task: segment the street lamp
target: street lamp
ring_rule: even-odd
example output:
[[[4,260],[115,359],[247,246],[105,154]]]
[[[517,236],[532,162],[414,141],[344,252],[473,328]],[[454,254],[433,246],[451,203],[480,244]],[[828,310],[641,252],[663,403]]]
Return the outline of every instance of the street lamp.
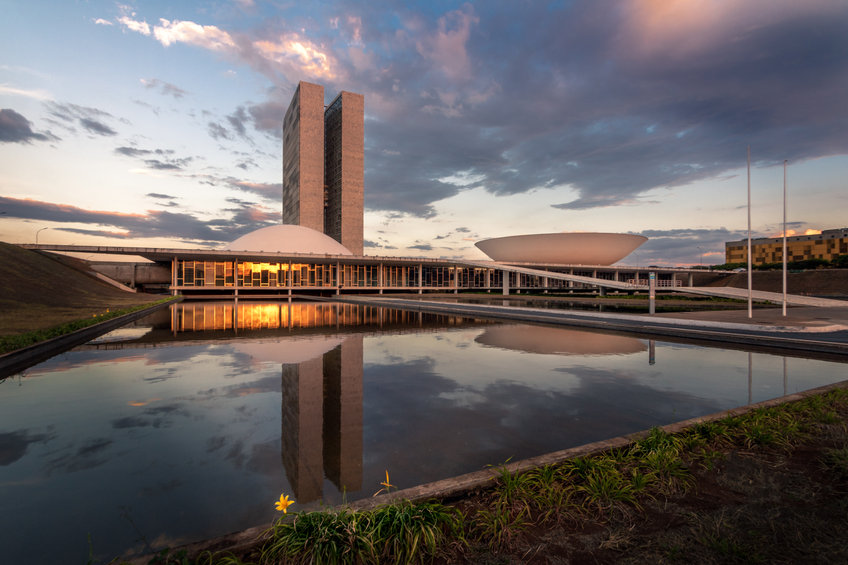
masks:
[[[40,232],[44,230],[49,229],[48,227],[45,227],[38,230],[37,229],[35,241],[36,245],[38,244],[38,236]]]

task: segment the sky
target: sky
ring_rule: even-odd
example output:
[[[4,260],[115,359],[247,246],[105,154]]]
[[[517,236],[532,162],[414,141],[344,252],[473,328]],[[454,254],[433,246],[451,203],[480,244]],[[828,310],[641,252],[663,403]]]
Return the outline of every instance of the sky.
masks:
[[[185,248],[218,247],[246,233],[281,221],[282,118],[299,80],[323,84],[327,103],[342,89],[365,96],[365,254],[374,255],[486,259],[473,242],[492,237],[551,232],[621,232],[645,235],[649,241],[624,260],[625,264],[691,265],[724,263],[724,242],[747,237],[747,147],[751,153],[751,219],[754,238],[781,234],[785,159],[789,234],[848,226],[848,8],[846,0],[745,0],[421,1],[399,2],[221,0],[166,2],[0,0],[0,241]]]

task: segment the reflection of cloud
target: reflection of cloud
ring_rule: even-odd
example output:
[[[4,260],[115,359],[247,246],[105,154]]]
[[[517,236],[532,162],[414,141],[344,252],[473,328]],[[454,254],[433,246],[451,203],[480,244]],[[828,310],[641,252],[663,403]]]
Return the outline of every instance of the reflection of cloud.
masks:
[[[28,431],[24,430],[20,431],[0,433],[0,466],[6,466],[11,464],[23,457],[26,453],[30,444],[37,443],[46,443],[55,438],[55,434],[32,434]]]
[[[90,438],[77,448],[75,453],[62,455],[50,461],[48,465],[48,474],[57,471],[68,473],[80,471],[94,468],[106,463],[110,460],[106,455],[105,451],[113,444],[113,440],[108,438]]]
[[[365,435],[370,438],[369,453],[392,454],[393,474],[407,486],[470,471],[513,458],[525,458],[717,411],[719,406],[714,402],[682,393],[651,388],[614,370],[582,368],[578,371],[579,386],[570,391],[545,390],[513,380],[497,380],[479,387],[467,387],[427,369],[434,361],[421,360],[413,363],[368,366],[363,396],[367,415]],[[418,459],[398,453],[396,445],[415,445],[417,451],[425,453],[449,453],[455,456],[429,459],[426,472],[422,470]]]
[[[639,339],[623,336],[576,330],[523,325],[500,325],[489,327],[475,339],[476,342],[488,346],[533,353],[567,355],[594,355],[639,353],[646,350],[647,346]]]

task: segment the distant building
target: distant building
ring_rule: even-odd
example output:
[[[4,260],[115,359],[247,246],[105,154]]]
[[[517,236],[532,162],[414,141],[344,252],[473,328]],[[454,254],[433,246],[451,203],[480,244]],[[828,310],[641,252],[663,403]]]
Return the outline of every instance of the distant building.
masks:
[[[304,226],[324,233],[339,242],[355,255],[361,256],[363,252],[364,174],[364,101],[363,95],[341,91],[328,107],[324,106],[324,86],[300,81],[285,115],[283,126],[283,223]]]
[[[818,259],[833,260],[840,255],[848,254],[848,228],[824,230],[819,234],[792,236],[787,237],[787,261],[798,261],[810,259]],[[778,237],[752,239],[752,264],[778,263],[783,261],[783,237]],[[747,238],[739,241],[726,242],[726,263],[747,262]]]

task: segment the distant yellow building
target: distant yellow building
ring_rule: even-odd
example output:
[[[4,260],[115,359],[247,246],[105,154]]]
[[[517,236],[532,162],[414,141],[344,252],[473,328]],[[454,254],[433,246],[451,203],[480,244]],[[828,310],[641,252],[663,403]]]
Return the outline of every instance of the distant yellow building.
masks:
[[[848,228],[825,230],[818,234],[791,236],[787,237],[787,261],[797,261],[811,259],[823,259],[832,261],[840,255],[848,255]],[[783,261],[783,237],[778,237],[752,239],[752,264],[779,263]],[[725,243],[727,263],[734,263],[747,262],[747,239]]]

